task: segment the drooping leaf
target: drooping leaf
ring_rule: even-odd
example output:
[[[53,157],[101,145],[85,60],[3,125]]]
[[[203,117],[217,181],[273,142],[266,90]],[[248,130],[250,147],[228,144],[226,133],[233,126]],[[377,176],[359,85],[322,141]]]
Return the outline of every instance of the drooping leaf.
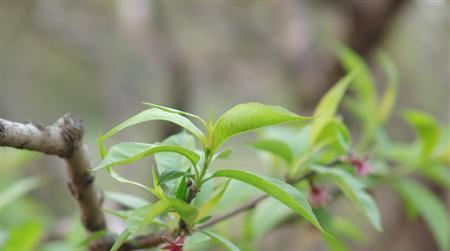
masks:
[[[404,113],[405,118],[415,129],[421,143],[422,149],[421,155],[423,160],[430,156],[432,152],[437,144],[439,139],[439,131],[440,131],[438,123],[432,116],[426,113],[418,111],[409,110]]]
[[[75,246],[79,247],[86,246],[93,241],[94,241],[103,237],[107,236],[110,233],[106,230],[101,230],[93,233],[86,238]]]
[[[397,94],[399,81],[398,71],[393,60],[389,57],[387,53],[383,52],[379,52],[377,55],[377,61],[380,65],[385,73],[387,81],[387,86],[378,106],[377,116],[380,124],[384,123],[391,113],[394,106]]]
[[[312,123],[309,141],[310,149],[314,146],[321,132],[330,120],[334,118],[335,114],[340,103],[348,87],[351,82],[355,77],[359,70],[354,70],[348,74],[334,85],[322,98],[314,113],[315,116],[317,116]]]
[[[2,247],[1,250],[6,251],[27,251],[36,249],[41,237],[43,233],[43,226],[37,221],[33,220],[23,224],[15,228],[10,232],[7,240]]]
[[[230,180],[222,184],[215,192],[212,197],[208,200],[200,207],[198,215],[197,220],[200,220],[207,216],[215,207],[220,201],[230,182]]]
[[[213,240],[225,248],[230,251],[240,251],[240,249],[238,247],[228,240],[219,235],[214,233],[210,231],[202,230],[200,232],[208,236]]]
[[[397,180],[391,184],[399,193],[402,197],[412,205],[416,207],[420,214],[424,219],[441,250],[446,251],[449,247],[449,241],[450,235],[448,210],[444,204],[430,191],[427,188],[420,184],[411,180],[401,179],[403,180]]]
[[[141,207],[146,205],[150,203],[148,201],[144,199],[130,194],[119,192],[115,192],[107,191],[109,192],[105,192],[105,197],[118,203],[129,208],[133,209]]]
[[[117,126],[112,129],[103,136],[98,139],[101,141],[103,141],[117,133],[122,130],[131,126],[144,122],[158,120],[168,121],[178,125],[184,128],[190,132],[203,142],[205,141],[205,137],[203,133],[187,118],[176,113],[163,110],[159,108],[150,108],[152,109],[145,110],[131,117]]]
[[[127,164],[134,162],[147,156],[155,153],[162,152],[172,152],[180,154],[190,160],[194,166],[195,166],[200,158],[198,154],[190,150],[186,149],[182,147],[172,145],[150,144],[135,142],[123,142],[112,146],[105,157],[97,167],[93,169],[95,171],[103,168]]]
[[[214,152],[222,143],[231,137],[244,132],[267,126],[290,122],[310,120],[310,117],[303,117],[291,112],[284,108],[277,106],[266,105],[258,103],[247,103],[241,104],[235,106],[226,112],[221,116],[219,118],[214,126],[213,135],[213,141],[210,147]]]
[[[271,153],[276,156],[279,157],[285,161],[288,165],[291,165],[293,160],[293,154],[291,150],[287,144],[280,140],[274,139],[263,139],[251,144],[251,146],[257,149],[265,151]]]
[[[153,221],[155,217],[164,213],[170,208],[172,204],[167,200],[162,199],[153,204],[142,207],[134,210],[129,216],[127,220],[127,229],[131,234],[135,234],[141,232],[144,228],[144,227],[148,225]]]
[[[278,179],[257,174],[246,171],[233,169],[226,169],[222,170],[219,170],[214,173],[214,177],[226,177],[238,180],[253,186],[263,191],[279,201],[293,210],[312,224],[321,231],[325,232],[320,225],[315,216],[308,202],[300,191],[294,187]]]
[[[342,191],[358,209],[360,209],[369,220],[377,231],[382,231],[380,216],[378,209],[374,201],[369,194],[364,191],[365,185],[353,176],[345,171],[341,169],[323,167],[319,166],[311,166],[312,170],[318,173],[322,178],[328,178],[339,187]]]
[[[30,177],[18,181],[10,186],[0,193],[0,210],[2,209],[17,199],[21,197],[43,184],[43,179],[39,177]]]

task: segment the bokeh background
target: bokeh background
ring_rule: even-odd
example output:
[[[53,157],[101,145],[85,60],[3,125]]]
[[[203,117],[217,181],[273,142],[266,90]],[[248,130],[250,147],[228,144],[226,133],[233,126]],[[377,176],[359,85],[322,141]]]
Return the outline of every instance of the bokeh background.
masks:
[[[333,43],[344,42],[366,58],[377,79],[378,88],[384,88],[384,80],[379,68],[373,63],[373,54],[382,48],[392,57],[399,69],[400,79],[399,97],[393,117],[387,126],[391,138],[408,141],[414,133],[398,115],[404,108],[414,108],[430,112],[443,124],[448,124],[450,117],[450,32],[449,5],[447,1],[417,0],[354,0],[338,1],[324,0],[284,1],[162,1],[104,0],[79,1],[53,0],[19,1],[1,0],[1,118],[19,121],[36,121],[48,125],[68,111],[84,118],[87,145],[91,148],[93,163],[98,163],[99,159],[96,137],[131,115],[145,108],[141,101],[166,105],[208,117],[210,112],[218,115],[237,103],[255,101],[283,106],[301,114],[310,115],[321,96],[343,74],[333,54]],[[2,149],[2,186],[27,176],[38,175],[45,177],[45,183],[23,200],[4,210],[2,220],[5,227],[12,227],[31,218],[39,218],[45,227],[44,240],[61,239],[64,232],[73,243],[80,239],[83,231],[77,226],[76,206],[67,189],[63,161],[56,158]],[[382,189],[374,193],[383,214],[384,233],[375,233],[367,227],[368,242],[363,247],[355,245],[354,250],[432,250],[435,245],[427,229],[421,221],[406,223],[398,197]],[[260,244],[260,250],[325,250],[314,237],[295,226],[286,225],[269,234]],[[179,129],[156,122],[127,130],[110,140],[110,144],[123,140],[159,141]],[[238,149],[230,160],[218,163],[217,168],[238,163],[244,168],[266,170],[251,149],[243,147]],[[103,172],[97,174],[97,184],[105,190],[132,192],[144,196],[149,196],[128,186],[119,185]],[[126,175],[143,182],[150,182],[150,162],[140,162]],[[61,243],[42,250],[73,250]],[[240,138],[243,143],[253,136]],[[230,233],[240,232],[236,226]]]

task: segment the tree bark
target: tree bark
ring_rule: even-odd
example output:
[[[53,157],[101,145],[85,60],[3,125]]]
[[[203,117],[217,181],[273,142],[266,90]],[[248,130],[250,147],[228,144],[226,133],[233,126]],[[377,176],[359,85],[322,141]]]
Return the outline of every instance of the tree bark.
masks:
[[[92,232],[106,229],[106,222],[101,208],[102,198],[101,194],[94,184],[94,177],[90,170],[90,161],[87,147],[82,141],[84,131],[82,119],[71,114],[66,114],[53,125],[45,126],[38,123],[32,122],[21,123],[0,119],[0,146],[4,146],[30,150],[61,157],[66,161],[69,180],[68,185],[71,193],[76,200],[81,213],[81,219],[84,226],[88,231]]]

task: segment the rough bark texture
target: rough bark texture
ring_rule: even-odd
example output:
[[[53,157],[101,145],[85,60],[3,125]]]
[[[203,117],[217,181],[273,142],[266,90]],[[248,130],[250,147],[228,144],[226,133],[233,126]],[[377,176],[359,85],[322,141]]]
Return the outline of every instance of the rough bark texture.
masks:
[[[101,209],[102,199],[100,192],[94,185],[94,177],[90,171],[90,163],[87,146],[83,144],[82,139],[84,132],[81,118],[70,114],[66,114],[54,124],[47,126],[32,122],[21,123],[0,119],[0,146],[4,146],[30,150],[58,156],[65,159],[67,166],[67,171],[69,178],[68,186],[71,192],[78,204],[81,214],[81,219],[84,226],[88,231],[92,232],[105,229],[106,225],[104,215]]]

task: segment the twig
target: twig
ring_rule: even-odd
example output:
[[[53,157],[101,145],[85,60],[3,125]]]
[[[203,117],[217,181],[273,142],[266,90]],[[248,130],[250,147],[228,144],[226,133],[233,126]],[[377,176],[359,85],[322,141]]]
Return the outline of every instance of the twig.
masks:
[[[67,171],[69,178],[68,186],[73,196],[77,202],[81,212],[81,219],[84,226],[88,231],[92,232],[106,229],[106,223],[101,207],[102,202],[101,195],[94,184],[94,177],[89,170],[90,163],[87,146],[83,144],[82,139],[84,132],[81,118],[70,114],[66,114],[55,122],[55,124],[47,126],[32,122],[21,123],[0,119],[0,146],[4,146],[30,150],[52,155],[56,155],[64,159],[67,164]]]

